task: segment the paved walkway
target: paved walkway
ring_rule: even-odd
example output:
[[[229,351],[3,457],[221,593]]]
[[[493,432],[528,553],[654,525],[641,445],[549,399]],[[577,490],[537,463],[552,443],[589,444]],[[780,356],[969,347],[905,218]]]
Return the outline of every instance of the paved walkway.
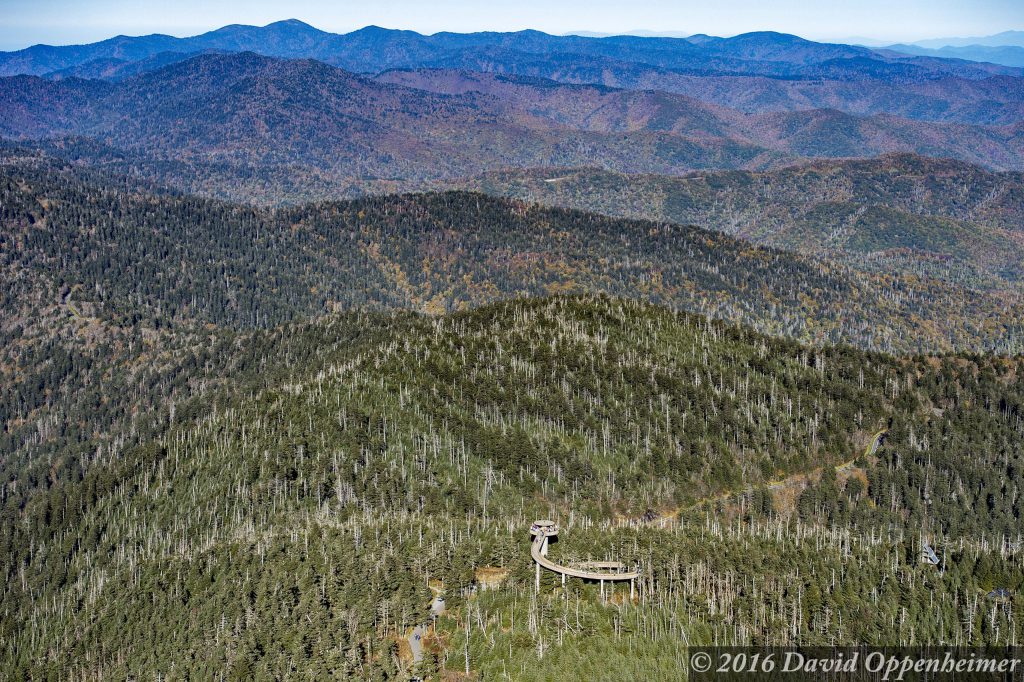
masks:
[[[418,662],[422,660],[423,652],[423,643],[422,639],[426,636],[429,628],[430,622],[426,622],[414,627],[408,638],[413,658],[414,663]],[[445,603],[443,597],[438,596],[432,601],[430,611],[432,620],[443,613],[445,609]]]

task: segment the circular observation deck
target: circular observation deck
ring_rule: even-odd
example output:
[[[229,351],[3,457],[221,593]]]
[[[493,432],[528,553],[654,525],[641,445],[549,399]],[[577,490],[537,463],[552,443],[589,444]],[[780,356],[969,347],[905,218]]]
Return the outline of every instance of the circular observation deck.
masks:
[[[536,537],[539,536],[550,537],[558,534],[558,527],[552,520],[537,520],[530,526],[530,534]]]

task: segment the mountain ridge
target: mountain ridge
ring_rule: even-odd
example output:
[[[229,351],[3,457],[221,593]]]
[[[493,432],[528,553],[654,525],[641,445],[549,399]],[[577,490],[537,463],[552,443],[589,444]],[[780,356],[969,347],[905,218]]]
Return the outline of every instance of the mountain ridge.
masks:
[[[144,186],[128,192],[98,176],[43,156],[14,155],[4,165],[4,197],[10,234],[5,249],[10,280],[29,289],[11,292],[9,306],[15,311],[32,301],[60,300],[58,280],[87,293],[79,301],[115,319],[151,319],[160,327],[185,321],[258,328],[342,309],[411,309],[439,314],[503,298],[569,292],[597,292],[638,297],[818,343],[848,342],[885,350],[970,348],[1009,351],[1019,343],[1023,301],[1009,292],[984,291],[924,274],[875,274],[830,261],[754,246],[745,241],[690,226],[620,219],[463,192],[383,196],[266,210],[176,194],[156,194]],[[48,272],[46,264],[65,252],[59,272]],[[13,248],[20,239],[34,246],[20,251]]]
[[[407,183],[471,176],[499,167],[532,167],[601,164],[617,172],[678,174],[697,169],[724,168],[762,169],[786,165],[803,158],[864,157],[895,151],[954,157],[1000,169],[1024,168],[1024,124],[991,126],[928,122],[883,115],[861,117],[830,109],[747,114],[686,96],[652,90],[631,90],[462,71],[389,71],[376,78],[357,75],[312,59],[287,60],[244,52],[202,54],[113,82],[77,79],[49,80],[34,76],[0,77],[0,135],[27,141],[84,136],[137,158],[137,166],[161,168],[153,179],[185,189],[212,164],[224,178],[208,182],[200,192],[223,192],[234,198],[251,198],[255,190],[238,190],[255,182],[272,187],[289,167],[304,175],[361,191],[373,190],[380,182]],[[274,204],[284,191],[259,191]]]
[[[19,482],[0,502],[0,569],[5,573],[2,666],[26,678],[67,671],[79,676],[133,677],[157,670],[206,678],[228,669],[235,678],[303,672],[385,679],[419,673],[442,678],[440,655],[415,663],[400,647],[411,627],[431,619],[432,587],[444,589],[445,611],[436,618],[427,651],[458,651],[465,636],[473,670],[498,678],[510,659],[534,679],[629,676],[639,668],[657,670],[644,679],[673,680],[687,643],[733,633],[699,581],[686,588],[695,603],[671,599],[686,571],[719,571],[714,589],[754,589],[768,600],[730,602],[730,620],[742,619],[744,637],[783,646],[835,643],[885,645],[895,628],[890,612],[872,607],[878,598],[903,600],[909,623],[922,639],[953,637],[1008,647],[1014,613],[966,605],[956,590],[979,595],[997,585],[1024,586],[1018,548],[1010,547],[1021,480],[1019,434],[1013,422],[1024,405],[1021,360],[970,355],[900,358],[843,348],[814,349],[644,303],[613,298],[557,296],[504,302],[445,316],[334,316],[222,341],[213,335],[185,353],[180,373],[201,385],[199,362],[233,376],[223,391],[196,390],[180,407],[162,405],[140,437],[125,437],[118,455],[82,461],[67,453],[50,468],[0,460],[5,478]],[[580,634],[551,617],[525,623],[515,606],[536,603],[570,613],[560,581],[546,574],[535,587],[524,529],[537,517],[558,519],[563,531],[555,556],[613,556],[643,569],[643,599],[627,603],[619,590],[572,582],[574,611],[589,628]],[[942,572],[917,560],[925,523],[930,543],[950,548],[951,560]],[[773,495],[767,482],[786,475],[806,482],[793,503]],[[505,627],[462,629],[462,615],[479,612]],[[600,670],[570,655],[600,643]],[[866,456],[861,448],[882,423],[887,426],[885,442]],[[684,623],[666,630],[644,631],[644,622],[676,616]],[[773,605],[802,589],[808,610]],[[110,447],[94,436],[80,444],[86,456]],[[485,590],[482,567],[505,578]],[[832,572],[846,577],[841,593],[829,589]],[[670,525],[644,520],[666,507]],[[125,368],[117,366],[103,383],[124,381]],[[550,640],[542,662],[532,638]],[[974,629],[975,617],[999,626]],[[820,614],[844,613],[842,625]]]
[[[387,68],[417,66],[400,59],[434,56],[469,46],[489,45],[547,52],[560,51],[556,46],[570,47],[573,52],[624,56],[639,61],[650,60],[651,65],[694,64],[679,57],[683,55],[724,59],[723,66],[744,71],[765,69],[757,63],[770,62],[786,65],[767,69],[767,73],[791,76],[798,72],[789,67],[810,65],[838,57],[862,57],[886,61],[867,48],[837,44],[818,43],[790,35],[767,31],[755,32],[729,38],[712,38],[693,42],[678,38],[648,38],[633,36],[611,36],[607,38],[589,38],[578,36],[556,36],[533,30],[508,33],[488,32],[461,34],[446,32],[424,35],[417,32],[368,27],[343,34],[324,32],[294,18],[261,26],[231,25],[195,36],[180,38],[159,34],[137,37],[119,36],[92,44],[71,46],[38,45],[14,52],[0,53],[0,75],[27,73],[38,75],[71,67],[96,58],[125,57],[139,59],[168,51],[193,52],[206,49],[249,50],[280,57],[312,57],[354,70],[376,72]],[[962,73],[983,74],[985,66],[967,67],[950,63],[947,68]],[[368,51],[371,45],[378,52],[375,60]],[[364,68],[352,60],[358,55]]]
[[[693,224],[765,244],[810,255],[831,258],[881,272],[921,274],[995,291],[1020,291],[1022,283],[1016,264],[1023,258],[1024,174],[1017,172],[995,173],[960,161],[922,157],[909,154],[893,154],[867,160],[816,160],[770,171],[704,171],[673,178],[662,176],[634,176],[597,169],[538,169],[494,172],[448,185],[532,201],[617,215]]]

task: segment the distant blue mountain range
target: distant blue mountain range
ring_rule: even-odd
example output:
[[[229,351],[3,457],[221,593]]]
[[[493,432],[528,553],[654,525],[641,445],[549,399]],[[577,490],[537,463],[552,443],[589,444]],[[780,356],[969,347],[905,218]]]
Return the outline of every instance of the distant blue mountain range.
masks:
[[[377,73],[393,68],[454,67],[486,62],[509,71],[540,56],[564,63],[604,62],[609,66],[626,63],[697,75],[735,75],[798,79],[829,78],[843,80],[884,79],[917,82],[949,76],[977,79],[998,75],[1020,75],[1020,71],[1009,67],[939,59],[909,58],[858,46],[812,42],[793,35],[770,32],[749,33],[729,38],[697,35],[681,38],[631,36],[591,37],[575,35],[555,36],[536,31],[458,34],[446,32],[429,35],[370,26],[348,34],[329,33],[293,19],[262,26],[231,25],[197,36],[182,38],[157,34],[136,37],[120,36],[88,45],[58,46],[38,45],[18,51],[0,53],[0,76],[24,74],[116,79],[199,53],[252,51],[272,57],[311,58],[358,73]]]
[[[986,62],[1014,67],[1024,67],[1024,47],[1015,45],[1007,45],[993,46],[977,44],[962,46],[945,46],[938,48],[930,48],[922,47],[916,44],[896,44],[881,49],[912,55],[965,60],[977,62]]]

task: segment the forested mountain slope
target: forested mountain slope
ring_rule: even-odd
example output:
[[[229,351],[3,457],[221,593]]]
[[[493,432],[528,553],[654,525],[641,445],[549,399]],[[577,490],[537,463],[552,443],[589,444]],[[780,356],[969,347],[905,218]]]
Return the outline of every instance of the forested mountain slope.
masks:
[[[968,292],[957,285],[915,276],[870,275],[844,266],[760,248],[729,237],[686,226],[618,219],[465,193],[389,196],[274,210],[258,209],[130,187],[42,157],[14,157],[4,167],[1,191],[5,227],[1,251],[8,326],[31,325],[35,309],[69,300],[105,319],[161,325],[202,322],[240,327],[263,327],[343,308],[410,309],[438,313],[508,297],[571,292],[601,292],[644,299],[752,325],[765,331],[818,342],[842,341],[885,350],[968,348],[1013,351],[1019,342],[1020,300],[1011,294]]]
[[[430,579],[444,588],[449,610],[432,633],[420,673],[461,668],[468,618],[470,668],[491,675],[510,668],[526,679],[566,673],[591,646],[602,648],[602,670],[659,680],[675,674],[687,643],[1008,643],[1021,603],[988,604],[983,590],[1022,587],[1019,534],[1024,387],[1019,360],[973,357],[896,359],[846,348],[814,349],[641,303],[596,297],[512,301],[433,319],[417,315],[335,317],[248,336],[223,351],[236,358],[229,386],[185,414],[157,419],[154,432],[97,461],[34,480],[8,468],[3,503],[3,667],[19,675],[134,676],[304,676],[332,671],[367,679],[388,679],[409,665],[399,646],[409,627],[426,619]],[[620,593],[603,606],[592,588],[574,584],[564,593],[549,580],[533,595],[525,530],[531,519],[551,516],[561,521],[566,541],[553,549],[562,557],[613,556],[642,565],[642,601],[629,604]],[[789,476],[802,491],[795,503],[764,488],[772,479]],[[473,594],[480,566],[506,576],[497,591]],[[945,571],[916,561],[925,538],[946,556]],[[859,456],[875,431],[889,428],[882,450],[869,457]],[[638,520],[646,509],[666,510],[671,523],[660,528]],[[616,530],[614,518],[636,520]]]
[[[977,288],[1002,291],[1020,290],[1024,252],[1024,177],[1019,173],[996,173],[961,162],[908,155],[888,155],[877,159],[815,162],[764,172],[730,171],[695,173],[682,177],[621,174],[593,169],[541,169],[495,172],[461,182],[442,185],[483,191],[492,194],[622,216],[697,225],[767,245],[840,260],[880,272],[921,274]]]
[[[669,172],[698,167],[757,165],[788,156],[784,150],[769,150],[752,141],[737,140],[719,130],[689,129],[675,132],[659,128],[594,129],[531,113],[525,103],[517,106],[483,94],[444,96],[364,78],[313,60],[278,60],[247,53],[227,55],[203,55],[114,84],[76,79],[51,81],[22,76],[0,80],[0,134],[21,140],[84,135],[148,164],[162,163],[163,181],[180,186],[195,172],[213,165],[231,169],[231,183],[216,182],[216,175],[202,183],[203,193],[231,190],[231,184],[245,185],[251,177],[273,177],[297,167],[305,174],[328,174],[335,186],[360,185],[370,188],[377,179],[397,181],[474,174],[499,165],[532,166],[599,160],[615,168]],[[708,110],[711,119],[715,108],[670,95],[665,117],[691,120],[691,104]],[[250,190],[243,198],[266,202],[267,197]],[[279,190],[268,199],[278,201],[289,196]],[[590,97],[590,108],[603,106],[600,98]]]
[[[432,68],[455,69],[522,77],[538,77],[571,84],[587,84],[635,90],[653,90],[684,95],[709,103],[751,113],[802,111],[816,109],[831,109],[859,116],[888,114],[914,120],[987,125],[1010,125],[1021,120],[1024,109],[1024,79],[1018,76],[993,75],[980,80],[956,77],[911,79],[881,77],[875,80],[847,79],[836,73],[832,77],[778,78],[750,75],[717,75],[704,72],[679,72],[646,65],[606,59],[586,59],[571,55],[517,55],[469,53],[428,65]]]

